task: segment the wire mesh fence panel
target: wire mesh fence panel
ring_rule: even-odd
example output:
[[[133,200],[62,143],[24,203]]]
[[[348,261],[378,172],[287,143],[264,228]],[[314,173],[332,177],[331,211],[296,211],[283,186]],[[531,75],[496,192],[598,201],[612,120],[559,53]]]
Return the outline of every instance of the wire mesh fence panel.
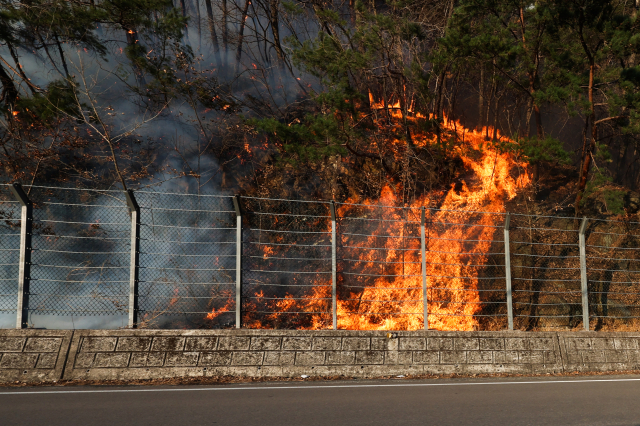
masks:
[[[235,211],[231,197],[202,195],[172,194],[140,191],[135,193],[141,214],[139,273],[139,326],[154,327],[222,328],[234,326],[235,298]]]
[[[19,251],[20,243],[21,215],[21,204],[15,200],[7,186],[0,186],[0,314],[12,314],[16,313],[18,294]]]
[[[559,328],[574,328],[582,326],[581,278],[580,270],[579,235],[580,220],[572,218],[537,216],[512,215],[510,237],[514,316],[514,328],[525,330],[541,330]]]
[[[338,236],[339,248],[338,248],[340,280],[338,290],[338,329],[378,329],[409,330],[423,328],[423,310],[420,223],[421,225],[421,213],[419,209],[370,205],[340,204],[338,210],[339,231]]]
[[[426,246],[429,323],[430,328],[445,330],[498,330],[507,328],[506,288],[504,246],[504,215],[498,214],[460,211],[427,210],[427,242]]]
[[[640,226],[635,223],[607,221],[601,220],[593,220],[588,222],[587,233],[587,264],[590,324],[591,329],[637,330],[640,323]]]
[[[333,269],[332,210],[336,220],[336,324],[338,329],[383,329],[410,330],[424,328],[424,291],[427,297],[428,327],[443,330],[499,330],[508,328],[507,288],[504,235],[505,214],[360,204],[332,203],[242,197],[238,199],[242,218],[241,258],[237,260],[237,216],[233,197],[139,191],[134,194],[140,207],[138,318],[140,327],[220,328],[236,326],[236,260],[242,266],[241,325],[249,328],[327,329],[333,327]],[[121,316],[128,314],[132,224],[124,192],[114,191],[34,186],[25,188],[33,204],[33,227],[28,312],[32,315]],[[584,327],[579,233],[581,219],[511,214],[509,239],[514,328],[525,330],[572,329]],[[603,330],[637,330],[640,325],[640,223],[588,219],[586,229],[586,271],[590,329]],[[0,186],[0,313],[3,327],[14,327],[17,308],[21,206],[6,186]]]
[[[33,215],[32,257],[29,308],[30,314],[81,315],[111,315],[126,314],[128,310],[128,296],[130,233],[130,220],[123,193],[119,191],[106,191],[66,188],[54,188],[33,186],[28,193],[34,206]]]
[[[273,328],[320,329],[332,327],[331,223],[329,202],[306,202],[242,197],[241,202],[245,220],[243,238],[242,326],[253,328]]]

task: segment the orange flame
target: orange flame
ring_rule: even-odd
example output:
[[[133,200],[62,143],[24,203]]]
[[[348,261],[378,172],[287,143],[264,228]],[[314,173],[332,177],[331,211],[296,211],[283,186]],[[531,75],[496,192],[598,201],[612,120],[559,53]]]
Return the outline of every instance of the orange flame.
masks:
[[[429,211],[428,241],[426,255],[426,279],[429,328],[444,330],[474,330],[478,328],[478,317],[483,305],[479,292],[478,267],[486,264],[496,232],[502,223],[500,213],[505,213],[505,203],[531,182],[526,164],[518,161],[510,154],[499,151],[485,140],[484,133],[491,134],[494,130],[468,131],[460,123],[444,118],[443,127],[465,142],[453,148],[471,172],[468,178],[451,187],[444,197],[429,193],[403,208],[380,208],[380,206],[397,206],[396,188],[384,187],[378,200],[362,200],[350,199],[345,203],[357,203],[379,208],[386,212],[361,247],[383,247],[384,261],[363,250],[354,261],[359,270],[374,278],[358,288],[343,277],[338,283],[337,324],[338,329],[367,330],[373,329],[392,330],[414,330],[424,328],[423,283],[419,234],[411,233],[405,225],[410,222],[420,223],[420,208],[438,203],[439,209]],[[272,313],[258,319],[249,319],[242,325],[254,328],[277,327],[289,312],[309,312],[311,319],[294,326],[298,328],[321,329],[332,327],[331,315],[313,313],[326,311],[326,301],[331,299],[331,278],[306,283],[315,285],[304,297],[288,295],[269,301],[260,290],[244,308],[248,313],[257,306],[267,305]],[[403,113],[400,101],[391,101],[386,105],[376,101],[370,92],[370,104],[373,109],[388,109],[391,117],[400,118]],[[416,133],[413,137],[417,147],[437,143],[432,135]],[[426,117],[413,112],[414,102],[409,102],[405,113],[413,120]],[[338,210],[338,217],[348,217],[353,205],[343,204]],[[213,319],[230,308],[230,304],[207,315],[207,319]],[[263,255],[265,259],[274,253],[272,247],[264,246]],[[472,212],[485,212],[494,214],[476,214],[472,219],[468,219]]]

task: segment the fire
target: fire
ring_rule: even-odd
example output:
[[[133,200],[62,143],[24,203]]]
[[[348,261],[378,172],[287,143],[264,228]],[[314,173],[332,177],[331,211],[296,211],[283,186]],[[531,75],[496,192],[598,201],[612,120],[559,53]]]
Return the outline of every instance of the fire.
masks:
[[[505,203],[531,182],[526,164],[519,162],[511,154],[499,151],[484,139],[485,130],[469,132],[459,123],[445,118],[443,126],[463,142],[454,148],[468,170],[470,178],[452,186],[445,194],[428,194],[402,207],[386,208],[381,206],[399,206],[398,188],[385,186],[378,200],[349,199],[337,208],[337,218],[355,217],[358,209],[369,208],[384,212],[373,225],[352,224],[349,220],[339,220],[339,236],[342,240],[339,262],[358,271],[351,276],[342,272],[338,277],[337,328],[356,330],[415,330],[424,328],[423,286],[420,232],[421,209],[426,206],[426,278],[429,328],[443,330],[478,330],[478,316],[484,306],[480,296],[478,271],[487,263],[494,239],[501,240],[501,213],[505,213]],[[258,307],[268,306],[270,313],[258,319],[248,318],[242,326],[254,328],[275,327],[282,323],[299,328],[316,329],[332,328],[331,314],[308,314],[305,321],[286,322],[286,316],[293,312],[326,312],[327,300],[331,300],[331,278],[325,276],[312,282],[314,286],[303,296],[266,297],[261,289],[243,307],[244,312],[259,311]],[[386,109],[393,118],[400,118],[404,115],[400,101],[391,100],[386,106],[369,94],[371,109]],[[415,145],[423,147],[437,142],[431,134],[412,134]],[[407,102],[404,114],[411,120],[425,118],[418,113],[413,113],[413,102]],[[274,248],[265,244],[261,257],[267,259],[274,254]],[[229,305],[207,315],[207,319],[215,319],[220,313],[229,311]],[[365,238],[350,240],[348,235],[359,235]],[[474,212],[486,212],[494,214],[476,214],[469,219]],[[498,135],[503,142],[509,140]]]

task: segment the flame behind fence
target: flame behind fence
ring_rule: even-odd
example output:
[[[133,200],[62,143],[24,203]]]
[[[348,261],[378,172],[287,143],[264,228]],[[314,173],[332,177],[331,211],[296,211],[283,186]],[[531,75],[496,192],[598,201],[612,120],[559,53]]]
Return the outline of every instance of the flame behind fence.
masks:
[[[334,236],[330,202],[282,200],[241,197],[241,245],[236,240],[238,222],[232,197],[135,192],[141,212],[138,276],[138,325],[150,327],[235,328],[238,310],[242,327],[332,329],[335,314],[337,329],[414,329],[424,328],[424,296],[426,292],[429,328],[447,330],[497,330],[509,328],[504,232],[506,212],[424,208],[420,199],[414,205],[396,206],[392,191],[386,189],[380,200],[335,204],[335,232]],[[584,264],[586,291],[583,285],[579,231],[581,222],[573,218],[512,214],[509,238],[513,323],[515,329],[582,328],[585,299],[592,329],[637,330],[640,307],[640,227],[639,223],[589,220],[585,229]],[[91,317],[98,326],[100,315],[129,315],[131,221],[123,193],[116,191],[97,191],[31,186],[29,196],[34,205],[32,253],[28,312],[34,318],[40,315]],[[18,294],[20,207],[2,186],[0,248],[0,312],[15,319]],[[240,287],[240,304],[236,307],[236,288]],[[236,272],[239,258],[242,275]]]

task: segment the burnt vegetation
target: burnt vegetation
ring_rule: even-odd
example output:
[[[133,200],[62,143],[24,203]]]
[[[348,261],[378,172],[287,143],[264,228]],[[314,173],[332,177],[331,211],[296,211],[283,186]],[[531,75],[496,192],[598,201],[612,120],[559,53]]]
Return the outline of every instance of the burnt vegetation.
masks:
[[[543,283],[573,281],[576,269],[562,270],[568,258],[575,260],[578,220],[552,218],[556,216],[616,217],[627,229],[640,209],[640,41],[639,0],[520,1],[516,0],[351,0],[347,1],[229,0],[0,0],[0,170],[2,182],[98,189],[156,188],[195,194],[238,194],[246,196],[359,203],[386,200],[400,207],[535,214],[516,223],[514,277],[516,328],[539,329],[541,292],[555,290]],[[617,228],[618,240],[602,242],[603,225],[593,221],[586,230],[594,255],[591,301],[597,315],[597,328],[607,327],[608,299],[613,280],[629,282],[635,260],[616,261],[614,252],[637,247],[636,237]],[[488,281],[481,300],[463,296],[455,303],[480,305],[465,316],[482,315],[501,297]],[[564,306],[568,328],[579,323],[578,297],[544,302]],[[343,291],[344,300],[358,301],[342,307],[346,315],[360,309],[363,293]],[[285,294],[262,294],[256,278],[253,307]],[[457,250],[482,257],[490,248],[480,245]],[[311,320],[297,318],[293,327],[312,327]],[[505,328],[489,319],[481,328]],[[459,241],[478,235],[460,232]],[[447,221],[434,213],[433,224]],[[443,255],[435,265],[452,261]],[[451,275],[434,267],[434,275]],[[392,228],[372,231],[408,232]],[[312,326],[324,327],[327,317]]]
[[[443,124],[445,119],[482,132],[487,141],[529,163],[534,180],[529,198],[543,202],[537,208],[604,214],[635,213],[640,205],[636,192],[640,178],[638,143],[638,5],[631,1],[520,2],[512,0],[353,1],[345,2],[261,0],[4,1],[0,1],[0,112],[0,161],[5,182],[57,183],[98,188],[173,185],[195,192],[228,192],[337,200],[377,197],[384,186],[391,185],[402,202],[473,180],[458,154],[465,146],[464,136]]]

